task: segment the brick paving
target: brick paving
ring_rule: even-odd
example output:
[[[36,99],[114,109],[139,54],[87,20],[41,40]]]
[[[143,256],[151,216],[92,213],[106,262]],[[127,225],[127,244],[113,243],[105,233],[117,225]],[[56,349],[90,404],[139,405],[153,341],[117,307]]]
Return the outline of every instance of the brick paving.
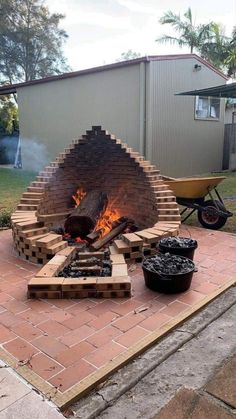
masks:
[[[97,371],[111,360],[124,353],[140,340],[145,338],[169,321],[174,319],[214,292],[236,274],[236,235],[217,231],[211,231],[198,228],[187,228],[183,226],[181,235],[186,236],[190,235],[198,241],[199,246],[195,255],[195,261],[199,270],[194,275],[190,291],[181,294],[165,295],[153,292],[145,287],[141,269],[139,265],[130,270],[132,281],[133,295],[131,299],[91,300],[27,300],[27,282],[38,271],[39,267],[15,257],[12,247],[11,231],[1,231],[0,239],[0,346],[18,361],[28,361],[27,365],[40,377],[63,393],[91,374]]]

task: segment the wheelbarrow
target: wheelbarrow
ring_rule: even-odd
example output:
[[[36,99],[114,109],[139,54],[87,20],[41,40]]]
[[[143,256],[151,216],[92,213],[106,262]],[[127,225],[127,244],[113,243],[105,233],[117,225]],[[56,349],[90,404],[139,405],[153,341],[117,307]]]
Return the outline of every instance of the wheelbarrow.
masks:
[[[227,218],[232,216],[233,214],[226,209],[223,201],[217,189],[218,184],[222,182],[225,178],[224,176],[199,178],[200,177],[186,178],[172,178],[164,176],[162,178],[169,187],[174,192],[178,204],[185,208],[181,211],[181,216],[184,216],[182,222],[186,221],[195,211],[197,211],[198,219],[202,226],[206,228],[215,230],[219,229],[225,225]],[[206,199],[207,196],[211,199]]]

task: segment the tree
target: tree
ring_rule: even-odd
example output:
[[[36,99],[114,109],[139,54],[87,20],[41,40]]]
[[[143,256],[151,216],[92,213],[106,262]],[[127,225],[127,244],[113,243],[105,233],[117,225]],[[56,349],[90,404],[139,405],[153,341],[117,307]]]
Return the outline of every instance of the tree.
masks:
[[[131,50],[130,48],[128,51],[122,53],[120,57],[115,61],[119,62],[123,61],[132,60],[138,58],[142,57],[141,56],[141,54]]]
[[[15,104],[11,101],[9,96],[5,96],[3,97],[5,98],[0,101],[0,134],[6,135],[6,134],[10,135],[19,131],[18,109]]]
[[[171,11],[166,12],[163,17],[161,17],[159,22],[164,25],[165,24],[169,24],[179,33],[179,37],[176,37],[165,35],[155,40],[158,42],[168,42],[174,44],[178,44],[180,47],[187,46],[190,48],[190,53],[193,53],[196,49],[196,51],[200,52],[203,44],[210,38],[211,34],[212,23],[204,24],[194,25],[193,21],[191,8],[188,8],[184,15],[182,19],[180,15],[174,13]]]
[[[62,52],[62,46],[67,36],[66,32],[58,27],[64,16],[61,14],[50,14],[49,10],[41,0],[0,0],[0,76],[2,81],[6,81],[10,83],[32,80],[60,73],[68,70],[65,59]]]

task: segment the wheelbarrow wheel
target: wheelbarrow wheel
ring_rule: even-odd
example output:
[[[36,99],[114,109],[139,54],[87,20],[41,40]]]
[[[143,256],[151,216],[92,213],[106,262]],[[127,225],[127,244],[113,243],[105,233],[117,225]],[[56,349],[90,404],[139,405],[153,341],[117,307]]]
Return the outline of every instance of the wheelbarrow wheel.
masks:
[[[220,201],[216,200],[215,201],[211,200],[207,200],[201,205],[206,208],[204,209],[206,210],[198,210],[198,219],[202,226],[206,228],[215,230],[219,229],[224,226],[227,220],[227,217],[223,217],[217,214],[215,204],[216,203],[220,210],[225,211],[225,208]]]

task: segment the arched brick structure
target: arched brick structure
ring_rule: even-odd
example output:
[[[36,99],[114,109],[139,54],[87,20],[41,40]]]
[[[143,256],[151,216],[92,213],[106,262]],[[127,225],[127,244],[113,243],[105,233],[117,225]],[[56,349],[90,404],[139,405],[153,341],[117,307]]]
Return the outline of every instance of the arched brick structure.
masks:
[[[72,196],[78,188],[82,188],[86,191],[93,189],[101,190],[107,193],[109,200],[120,215],[128,216],[134,219],[141,229],[146,229],[161,223],[169,223],[175,227],[179,225],[180,221],[179,209],[173,194],[164,183],[157,169],[147,161],[139,153],[134,151],[112,135],[98,127],[94,127],[79,139],[74,141],[51,164],[44,169],[23,195],[17,210],[12,216],[13,235],[16,248],[20,255],[33,262],[44,264],[55,254],[67,245],[59,234],[49,234],[49,228],[64,224],[65,218],[73,206]]]

